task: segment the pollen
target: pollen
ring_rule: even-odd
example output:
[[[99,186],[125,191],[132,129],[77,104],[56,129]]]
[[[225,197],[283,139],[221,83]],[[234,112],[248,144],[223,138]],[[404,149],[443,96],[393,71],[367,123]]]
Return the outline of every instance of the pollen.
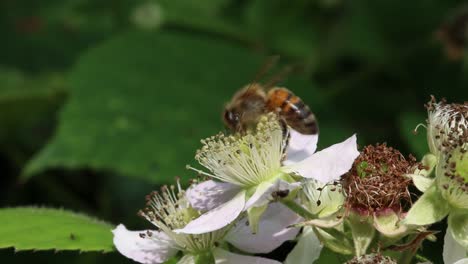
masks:
[[[163,232],[173,240],[175,244],[174,246],[180,250],[193,253],[206,251],[216,247],[217,243],[222,240],[229,230],[230,226],[213,232],[193,235],[189,234],[176,233],[172,230],[183,228],[193,219],[201,215],[202,212],[197,211],[191,207],[185,195],[185,191],[181,187],[179,179],[176,186],[163,186],[160,192],[153,192],[147,196],[147,206],[144,210],[139,212],[139,214],[157,227],[157,231]],[[140,237],[146,239],[157,239],[150,230],[140,234]]]
[[[248,131],[244,134],[225,135],[221,133],[217,135],[201,141],[203,145],[197,152],[195,158],[201,165],[208,169],[212,173],[201,173],[207,176],[243,187],[248,187],[257,185],[262,182],[271,178],[280,169],[286,143],[283,137],[283,132],[276,114],[271,113],[261,117],[259,122],[254,130]]]
[[[366,214],[381,211],[389,208],[398,211],[402,211],[406,204],[410,203],[410,194],[407,188],[411,182],[410,178],[404,176],[412,171],[417,165],[415,158],[411,156],[407,159],[397,150],[384,144],[366,146],[362,151],[360,155],[355,161],[351,170],[343,176],[342,181],[343,188],[346,198],[346,207]]]

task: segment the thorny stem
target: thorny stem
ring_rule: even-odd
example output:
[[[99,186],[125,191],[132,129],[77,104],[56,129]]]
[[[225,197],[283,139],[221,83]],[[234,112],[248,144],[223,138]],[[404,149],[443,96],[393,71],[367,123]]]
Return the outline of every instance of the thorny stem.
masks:
[[[286,199],[281,199],[280,202],[291,210],[293,211],[305,219],[316,219],[317,217],[317,215],[311,213],[303,207],[295,202],[294,200]]]

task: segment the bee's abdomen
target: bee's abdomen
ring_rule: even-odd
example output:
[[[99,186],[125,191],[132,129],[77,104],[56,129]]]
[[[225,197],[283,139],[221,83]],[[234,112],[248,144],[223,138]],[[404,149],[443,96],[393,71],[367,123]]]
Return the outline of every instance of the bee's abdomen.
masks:
[[[267,109],[270,111],[276,111],[286,120],[287,124],[300,133],[305,134],[318,134],[318,127],[316,119],[314,115],[311,111],[309,107],[297,96],[296,96],[290,91],[284,88],[274,88],[268,92]]]

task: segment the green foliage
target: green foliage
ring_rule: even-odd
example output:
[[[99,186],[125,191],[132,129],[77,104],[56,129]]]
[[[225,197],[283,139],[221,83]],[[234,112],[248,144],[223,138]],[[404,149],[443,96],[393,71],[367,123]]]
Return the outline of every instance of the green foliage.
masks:
[[[14,164],[22,164],[27,159],[30,152],[35,149],[41,146],[51,132],[51,125],[58,109],[63,103],[66,96],[65,84],[63,79],[60,75],[54,74],[50,74],[33,77],[27,76],[16,70],[0,68],[0,147],[4,153],[8,153],[8,157]]]
[[[401,115],[400,120],[400,129],[402,137],[408,145],[413,154],[420,160],[423,156],[429,152],[427,140],[427,135],[425,127],[420,127],[415,131],[416,127],[420,124],[425,124],[426,117],[419,113],[409,112]]]
[[[69,211],[45,208],[23,207],[18,208],[12,208],[0,209],[0,248],[14,247],[16,251],[25,250],[69,250],[92,251],[99,251],[108,252],[113,250],[112,234],[111,232],[112,226],[108,224],[81,214],[73,213]]]

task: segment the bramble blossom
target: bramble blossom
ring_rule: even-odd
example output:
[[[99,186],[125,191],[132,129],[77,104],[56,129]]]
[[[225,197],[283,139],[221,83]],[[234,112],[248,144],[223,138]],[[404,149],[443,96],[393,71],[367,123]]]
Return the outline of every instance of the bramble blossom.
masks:
[[[183,234],[174,232],[175,229],[183,228],[188,222],[200,215],[200,212],[191,207],[184,192],[178,183],[176,191],[174,186],[163,188],[161,193],[154,193],[148,197],[148,207],[140,214],[155,226],[157,230],[130,231],[122,224],[113,229],[115,246],[120,253],[140,263],[151,264],[163,263],[179,252],[183,252],[183,257],[179,260],[179,264],[217,263],[232,264],[238,263],[263,264],[279,264],[279,262],[259,257],[241,255],[229,252],[221,246],[225,238],[229,237],[230,230],[236,230],[235,241],[234,245],[245,251],[254,253],[263,252],[269,252],[286,240],[294,238],[298,232],[290,232],[286,226],[296,219],[295,215],[286,208],[276,208],[283,213],[282,219],[278,218],[267,219],[267,222],[262,222],[262,238],[266,240],[261,243],[250,235],[232,224],[212,232],[200,234]],[[265,241],[275,241],[274,243],[267,243]],[[268,230],[268,226],[273,227]],[[242,244],[243,240],[247,244]]]
[[[271,113],[262,117],[255,130],[242,135],[237,134],[228,136],[221,134],[201,141],[203,145],[196,155],[196,159],[211,172],[206,172],[194,169],[203,175],[208,176],[211,180],[199,183],[188,190],[188,198],[194,207],[208,209],[209,211],[175,232],[190,234],[196,234],[218,230],[232,223],[241,213],[246,211],[253,233],[258,232],[258,220],[274,197],[276,193],[288,194],[299,188],[301,184],[298,178],[312,178],[322,182],[327,182],[336,180],[350,169],[354,160],[360,154],[357,150],[355,135],[341,143],[332,146],[316,153],[317,135],[302,135],[291,129],[289,144],[283,135],[283,131],[275,113]]]

